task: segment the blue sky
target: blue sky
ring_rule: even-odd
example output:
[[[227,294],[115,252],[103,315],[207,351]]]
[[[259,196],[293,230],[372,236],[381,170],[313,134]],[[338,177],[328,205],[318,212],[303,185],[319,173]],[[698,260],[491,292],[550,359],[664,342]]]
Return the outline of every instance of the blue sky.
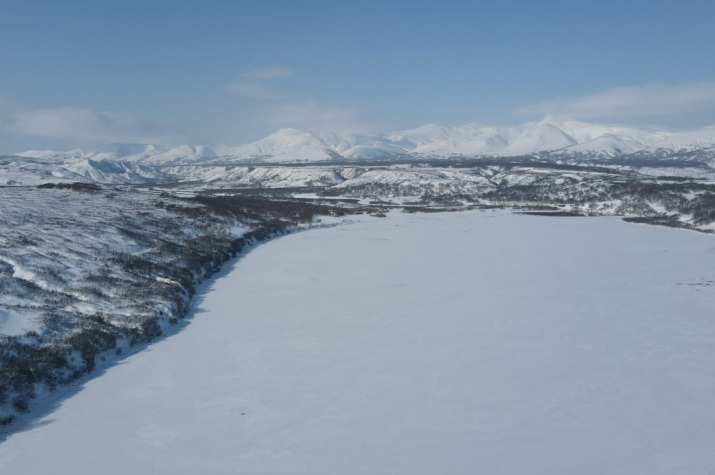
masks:
[[[512,1],[490,2],[466,1],[187,1],[9,1],[4,1],[0,18],[0,153],[43,147],[65,148],[105,142],[186,142],[217,144],[236,144],[256,139],[282,126],[329,131],[390,131],[431,123],[519,123],[549,114],[566,115],[591,121],[654,123],[686,127],[715,123],[715,1]]]

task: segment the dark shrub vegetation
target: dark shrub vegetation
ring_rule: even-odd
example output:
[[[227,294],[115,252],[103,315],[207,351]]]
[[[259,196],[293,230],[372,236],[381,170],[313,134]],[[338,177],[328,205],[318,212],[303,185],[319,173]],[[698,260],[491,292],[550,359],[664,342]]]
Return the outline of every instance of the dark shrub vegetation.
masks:
[[[96,192],[101,191],[102,188],[99,185],[92,183],[74,182],[72,183],[48,183],[37,185],[37,188],[42,189],[67,189],[75,191],[86,192]]]

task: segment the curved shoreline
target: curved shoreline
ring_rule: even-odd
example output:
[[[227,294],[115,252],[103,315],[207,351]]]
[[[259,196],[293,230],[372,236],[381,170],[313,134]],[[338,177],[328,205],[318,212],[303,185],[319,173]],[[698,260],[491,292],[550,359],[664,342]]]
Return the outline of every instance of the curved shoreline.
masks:
[[[258,246],[280,237],[298,232],[334,226],[338,224],[329,224],[325,225],[313,225],[306,227],[290,227],[272,228],[264,227],[248,233],[250,237],[245,235],[234,240],[234,245],[239,244],[241,250],[225,260],[217,267],[213,265],[205,269],[199,281],[194,282],[193,294],[183,311],[183,315],[166,315],[156,320],[157,324],[163,321],[160,331],[147,339],[124,347],[121,353],[114,353],[114,349],[108,349],[95,355],[96,368],[80,376],[68,384],[64,384],[33,399],[31,410],[27,413],[15,415],[12,422],[4,425],[0,424],[0,444],[15,432],[20,432],[32,428],[35,422],[53,411],[67,398],[77,393],[88,382],[102,375],[109,369],[129,357],[150,347],[155,343],[182,331],[189,323],[196,304],[196,298],[210,282],[224,274],[226,267],[232,267]],[[631,224],[653,224],[646,222],[636,221],[621,217],[621,221]],[[683,227],[664,226],[673,229],[702,232],[702,230]],[[539,212],[517,212],[510,210],[514,214],[542,216]],[[547,213],[548,216],[576,217],[576,215]],[[578,215],[582,217],[596,217],[594,216]],[[165,323],[174,320],[170,325]],[[500,211],[509,211],[501,208]]]
[[[664,228],[629,226],[615,218],[554,220],[503,213],[452,213],[436,215],[398,215],[384,220],[297,234],[293,239],[272,241],[212,278],[196,297],[191,332],[179,332],[93,381],[35,430],[18,435],[0,446],[0,466],[37,474],[51,461],[58,470],[85,472],[101,462],[107,474],[143,469],[160,473],[266,473],[427,473],[468,471],[472,473],[523,473],[524,466],[550,473],[601,473],[625,468],[663,474],[713,462],[715,416],[710,403],[713,364],[711,311],[715,293],[708,283],[713,277],[712,238],[698,233],[674,233]],[[44,448],[40,461],[26,457],[35,446]]]
[[[81,391],[88,382],[100,377],[113,367],[121,363],[128,358],[149,348],[154,344],[181,332],[190,324],[197,300],[208,285],[256,248],[275,239],[304,230],[297,227],[289,227],[277,228],[263,227],[235,239],[232,245],[233,255],[217,265],[213,263],[203,270],[199,280],[193,280],[190,299],[177,315],[165,315],[153,322],[161,326],[160,332],[154,332],[146,339],[137,341],[127,346],[121,338],[115,345],[123,350],[117,353],[116,348],[109,348],[93,355],[94,365],[90,371],[80,375],[67,384],[63,384],[52,390],[44,390],[42,394],[33,398],[28,412],[13,415],[11,421],[0,424],[0,445],[15,433],[33,429],[37,421],[51,413],[59,407],[63,401]],[[177,296],[184,289],[177,290]]]

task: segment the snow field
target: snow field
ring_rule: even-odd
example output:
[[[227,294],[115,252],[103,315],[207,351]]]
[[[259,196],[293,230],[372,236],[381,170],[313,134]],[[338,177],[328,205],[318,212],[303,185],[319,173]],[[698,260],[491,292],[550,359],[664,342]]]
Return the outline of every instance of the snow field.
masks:
[[[612,218],[552,218],[512,215],[505,212],[467,212],[420,215],[392,214],[387,218],[297,234],[262,245],[205,289],[187,329],[130,358],[91,382],[30,431],[14,434],[0,446],[0,467],[3,473],[112,473],[382,474],[527,474],[697,474],[715,467],[715,363],[714,276],[715,242],[712,236],[671,229],[627,224]]]

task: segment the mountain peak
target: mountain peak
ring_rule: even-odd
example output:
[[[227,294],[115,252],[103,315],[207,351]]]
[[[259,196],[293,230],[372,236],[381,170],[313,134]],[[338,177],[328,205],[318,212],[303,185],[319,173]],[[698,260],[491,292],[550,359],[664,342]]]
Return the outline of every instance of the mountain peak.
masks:
[[[581,124],[572,118],[566,116],[558,115],[547,115],[537,122],[540,125],[550,125],[554,126],[559,127],[569,124]]]
[[[287,127],[285,128],[281,128],[274,132],[271,136],[274,135],[313,135],[312,132],[307,131],[294,128]]]
[[[114,144],[102,146],[93,151],[74,150],[67,152],[41,151],[28,151],[17,155],[38,160],[66,160],[87,159],[131,162],[154,166],[163,166],[233,161],[268,161],[272,162],[325,161],[337,159],[372,159],[410,154],[444,157],[455,156],[500,156],[521,155],[544,151],[564,151],[605,153],[614,156],[645,150],[663,149],[676,150],[715,147],[715,130],[713,126],[687,131],[676,132],[666,129],[605,125],[582,122],[564,116],[548,115],[539,121],[515,126],[493,126],[481,124],[470,124],[459,126],[444,126],[432,123],[390,134],[317,133],[293,128],[282,128],[259,140],[235,147],[222,147],[217,154],[212,147],[184,145],[176,147],[141,144]]]

